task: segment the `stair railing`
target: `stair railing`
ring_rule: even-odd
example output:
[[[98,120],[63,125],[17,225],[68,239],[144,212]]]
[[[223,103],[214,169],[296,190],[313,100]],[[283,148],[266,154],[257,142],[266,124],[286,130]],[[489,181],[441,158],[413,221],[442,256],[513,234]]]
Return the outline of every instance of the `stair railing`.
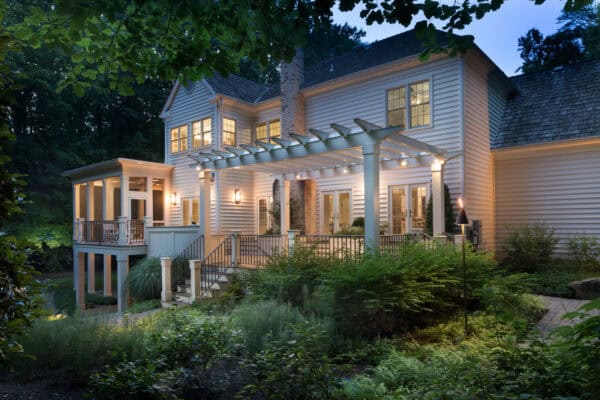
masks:
[[[210,291],[217,288],[219,284],[230,270],[235,267],[235,261],[232,255],[233,251],[233,244],[234,236],[233,234],[226,237],[210,252],[202,260],[201,267],[202,273],[201,285],[202,295],[206,297],[212,292]]]

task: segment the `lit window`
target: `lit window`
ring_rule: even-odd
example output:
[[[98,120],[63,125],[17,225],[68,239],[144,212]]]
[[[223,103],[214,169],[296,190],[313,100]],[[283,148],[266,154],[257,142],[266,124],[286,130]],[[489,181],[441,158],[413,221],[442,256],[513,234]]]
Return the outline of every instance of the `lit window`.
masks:
[[[182,125],[178,127],[172,128],[170,131],[170,145],[171,153],[174,153],[187,150],[188,146],[188,141],[187,143],[188,136],[187,132],[188,128],[186,123],[186,125]]]
[[[181,203],[182,205],[182,219],[183,225],[195,225],[199,224],[199,198],[184,198]]]
[[[258,123],[256,126],[256,141],[270,141],[271,138],[276,137],[281,137],[281,125],[279,119],[275,119],[267,122]]]
[[[211,145],[211,137],[212,133],[211,128],[211,118],[206,118],[199,121],[192,122],[193,142],[193,148],[201,147]]]
[[[232,119],[227,118],[223,118],[223,144],[231,146],[235,146],[236,142],[236,121]]]
[[[388,126],[398,126],[402,128],[409,126],[412,128],[431,125],[430,90],[430,81],[423,81],[396,88],[387,91],[387,122]],[[411,108],[407,116],[407,106]]]
[[[388,90],[387,95],[387,118],[389,126],[399,126],[403,128],[406,126],[406,92],[405,87],[402,87],[394,89]]]
[[[425,81],[410,85],[410,102],[411,110],[410,115],[411,127],[426,126],[430,124],[430,98],[429,81]]]
[[[260,123],[256,125],[256,140],[261,141],[263,141],[267,139],[267,123]]]

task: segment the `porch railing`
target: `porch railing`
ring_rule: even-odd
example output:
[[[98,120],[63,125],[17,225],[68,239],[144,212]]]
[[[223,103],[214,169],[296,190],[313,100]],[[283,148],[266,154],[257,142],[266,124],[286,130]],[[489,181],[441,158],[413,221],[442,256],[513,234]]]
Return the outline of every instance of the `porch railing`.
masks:
[[[202,268],[201,291],[203,296],[208,296],[212,290],[217,289],[219,283],[234,265],[234,261],[232,256],[233,246],[232,235],[225,238],[209,253],[202,260],[201,264]]]
[[[364,236],[360,235],[297,235],[293,245],[304,248],[308,248],[314,251],[316,255],[323,257],[336,257],[340,258],[355,257],[359,257],[363,255],[365,251],[365,241]]]
[[[143,220],[99,220],[95,221],[79,220],[75,224],[75,240],[80,243],[103,244],[109,245],[126,244],[144,244],[145,238],[145,226]]]
[[[285,251],[285,242],[288,238],[280,235],[238,234],[240,250],[236,261],[237,264],[249,266],[265,266],[271,257],[280,254]]]
[[[78,241],[83,242],[103,244],[117,244],[119,237],[119,226],[118,221],[83,221],[78,221],[77,232]]]

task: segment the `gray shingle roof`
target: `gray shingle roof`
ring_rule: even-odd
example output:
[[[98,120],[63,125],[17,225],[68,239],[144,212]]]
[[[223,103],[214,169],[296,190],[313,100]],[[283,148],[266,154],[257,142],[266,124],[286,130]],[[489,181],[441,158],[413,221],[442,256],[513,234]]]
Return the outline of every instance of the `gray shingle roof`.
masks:
[[[414,29],[370,44],[358,46],[350,51],[338,56],[328,58],[305,70],[304,81],[300,87],[304,88],[390,62],[421,53],[423,49],[421,41],[417,39]],[[280,95],[280,89],[278,84],[268,87],[233,74],[225,78],[218,75],[206,79],[212,88],[218,93],[253,103],[263,101]],[[447,42],[446,32],[437,31],[437,42],[442,45]]]
[[[517,76],[510,78],[518,91],[508,99],[499,132],[491,138],[491,147],[496,148],[580,138],[600,135],[600,60],[566,66],[562,68]]]
[[[264,85],[239,76],[231,73],[228,77],[224,77],[216,73],[214,76],[206,78],[206,80],[215,92],[248,102],[253,103],[263,95],[269,88]]]

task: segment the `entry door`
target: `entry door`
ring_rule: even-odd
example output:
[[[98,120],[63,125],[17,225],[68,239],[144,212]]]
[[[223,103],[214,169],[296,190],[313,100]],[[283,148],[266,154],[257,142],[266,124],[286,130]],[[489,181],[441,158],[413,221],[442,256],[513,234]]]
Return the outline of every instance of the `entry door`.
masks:
[[[351,191],[333,191],[323,193],[322,201],[323,207],[323,226],[322,231],[327,234],[333,234],[343,229],[349,228],[351,224]]]
[[[396,234],[403,234],[415,231],[422,231],[425,226],[425,215],[427,204],[428,186],[425,184],[417,184],[413,185],[406,185],[392,186],[389,191],[390,205],[390,217],[391,233]]]
[[[131,216],[131,220],[143,220],[145,215],[146,201],[147,200],[137,199],[131,199],[130,202]]]
[[[258,234],[264,234],[271,229],[270,225],[269,202],[269,198],[258,198]]]

